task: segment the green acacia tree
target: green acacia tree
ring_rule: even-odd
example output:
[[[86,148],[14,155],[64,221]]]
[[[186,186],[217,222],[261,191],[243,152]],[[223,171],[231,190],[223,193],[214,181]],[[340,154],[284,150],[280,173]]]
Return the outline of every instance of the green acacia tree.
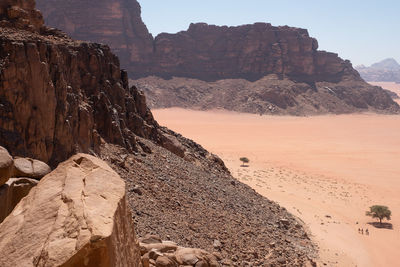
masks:
[[[250,160],[246,157],[241,157],[240,160],[241,161],[243,162],[242,166],[245,166],[245,164],[249,163]]]
[[[374,205],[372,206],[371,206],[369,211],[366,211],[366,216],[369,216],[373,218],[378,218],[380,222],[380,224],[382,224],[382,220],[386,218],[388,220],[392,219],[391,218],[391,212],[387,206],[379,205]]]

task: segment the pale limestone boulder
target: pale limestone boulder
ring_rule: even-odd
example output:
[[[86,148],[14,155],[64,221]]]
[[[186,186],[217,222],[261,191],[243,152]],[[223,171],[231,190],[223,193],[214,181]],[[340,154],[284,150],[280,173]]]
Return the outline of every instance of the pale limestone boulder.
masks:
[[[0,186],[6,183],[7,181],[11,176],[11,175],[13,168],[13,160],[8,151],[4,148],[0,146]]]
[[[0,223],[10,214],[16,205],[20,202],[22,198],[26,196],[33,187],[37,185],[38,181],[33,179],[25,178],[10,178],[5,185],[0,186]]]
[[[61,266],[65,267],[74,266],[104,267],[109,266],[140,266],[140,252],[138,243],[135,236],[132,217],[126,201],[124,181],[104,162],[90,155],[78,154],[61,164],[52,172],[44,177],[16,207],[13,211],[0,225],[0,266]]]

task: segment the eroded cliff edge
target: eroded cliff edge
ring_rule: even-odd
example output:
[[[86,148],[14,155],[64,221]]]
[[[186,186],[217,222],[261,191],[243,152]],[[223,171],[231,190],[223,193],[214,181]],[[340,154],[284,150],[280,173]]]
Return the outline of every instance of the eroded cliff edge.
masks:
[[[153,38],[142,21],[140,4],[135,0],[100,1],[94,8],[86,1],[37,0],[49,24],[62,29],[75,38],[106,43],[122,58],[122,66],[128,70],[130,77],[136,80],[132,84],[140,84],[153,108],[178,107],[201,109],[211,109],[220,108],[242,112],[265,114],[314,115],[314,114],[364,112],[393,113],[400,113],[400,107],[383,90],[365,83],[349,61],[341,59],[337,54],[318,50],[318,41],[314,38],[310,37],[307,30],[287,26],[275,27],[267,23],[258,23],[233,27],[209,25],[202,23],[191,24],[187,30],[172,34],[163,33]],[[181,80],[172,79],[178,76]]]
[[[219,263],[233,266],[250,265],[279,265],[302,266],[312,264],[315,253],[315,247],[301,223],[277,204],[262,197],[249,187],[236,181],[229,173],[220,159],[206,151],[199,145],[157,124],[147,107],[144,96],[134,87],[128,88],[126,72],[120,70],[118,60],[107,46],[73,41],[57,30],[35,23],[38,14],[32,1],[14,1],[2,6],[0,17],[1,22],[0,41],[0,144],[5,146],[13,156],[31,156],[49,163],[53,166],[77,152],[87,152],[105,160],[127,182],[127,198],[136,223],[136,232],[141,236],[148,234],[159,234],[163,240],[172,240],[188,247],[198,247],[212,251]],[[6,219],[10,224],[0,224],[2,229],[14,229],[15,225]],[[46,205],[56,204],[47,200]],[[36,14],[31,20],[29,14]],[[108,186],[106,182],[98,186]]]

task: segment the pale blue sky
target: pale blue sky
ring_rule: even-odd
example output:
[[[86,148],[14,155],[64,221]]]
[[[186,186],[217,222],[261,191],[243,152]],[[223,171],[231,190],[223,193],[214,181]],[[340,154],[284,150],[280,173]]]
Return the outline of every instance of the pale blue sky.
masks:
[[[311,0],[179,0],[139,0],[142,7],[142,17],[149,30],[154,36],[161,32],[175,33],[182,30],[186,30],[191,22],[205,22],[211,24],[232,26],[257,22],[268,22],[275,26],[286,25],[308,29],[310,35],[318,39],[320,49],[338,53],[342,58],[351,60],[354,65],[364,64],[368,65],[389,57],[393,57],[400,63],[400,0]]]

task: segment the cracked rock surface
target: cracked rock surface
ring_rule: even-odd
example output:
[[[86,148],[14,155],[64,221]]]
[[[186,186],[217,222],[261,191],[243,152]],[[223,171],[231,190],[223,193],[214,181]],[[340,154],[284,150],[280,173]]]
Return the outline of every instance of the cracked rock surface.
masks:
[[[0,266],[139,266],[140,258],[140,252],[134,232],[132,216],[126,202],[124,181],[104,162],[90,155],[78,154],[60,165],[54,171],[43,178],[36,187],[32,189],[28,196],[22,200],[0,226],[0,250],[2,254],[0,261]]]

